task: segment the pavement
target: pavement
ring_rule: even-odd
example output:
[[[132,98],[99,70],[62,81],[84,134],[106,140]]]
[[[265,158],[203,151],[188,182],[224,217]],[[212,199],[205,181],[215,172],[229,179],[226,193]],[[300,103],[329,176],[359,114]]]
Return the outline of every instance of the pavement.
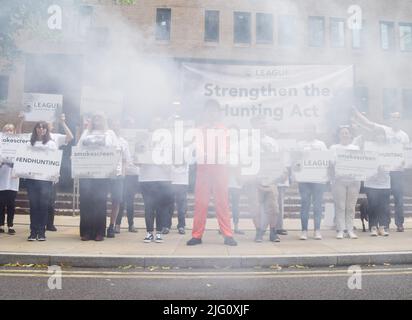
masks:
[[[29,219],[28,215],[16,215],[15,220],[16,235],[0,234],[0,265],[58,265],[75,267],[108,268],[122,267],[135,268],[150,268],[156,266],[167,268],[247,268],[280,266],[313,267],[346,266],[358,264],[363,265],[379,265],[412,264],[412,219],[407,219],[405,225],[406,229],[404,233],[398,233],[392,230],[389,237],[371,238],[369,234],[361,232],[360,220],[355,222],[359,239],[353,240],[349,239],[337,240],[331,227],[322,229],[323,241],[315,240],[311,237],[306,241],[299,240],[300,230],[300,221],[296,219],[285,219],[285,227],[290,233],[286,236],[281,236],[281,243],[270,243],[266,234],[264,243],[257,243],[253,241],[255,233],[252,222],[248,219],[241,219],[239,227],[245,231],[245,235],[234,235],[239,245],[235,247],[224,246],[222,236],[218,234],[218,225],[215,218],[208,219],[202,245],[189,247],[185,244],[191,237],[192,219],[187,219],[188,228],[185,235],[179,235],[175,227],[165,238],[164,243],[143,243],[145,232],[143,218],[135,218],[135,226],[139,228],[138,233],[131,233],[127,231],[126,218],[120,234],[113,239],[106,239],[102,242],[89,241],[85,242],[80,241],[79,232],[79,217],[57,216],[55,222],[58,232],[47,232],[47,242],[28,242]],[[174,226],[178,222],[174,220]]]

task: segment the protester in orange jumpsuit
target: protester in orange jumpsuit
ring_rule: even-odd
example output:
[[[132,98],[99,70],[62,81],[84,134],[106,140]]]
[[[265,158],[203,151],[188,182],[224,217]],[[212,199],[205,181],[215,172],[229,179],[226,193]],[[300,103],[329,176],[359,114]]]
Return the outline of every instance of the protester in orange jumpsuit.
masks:
[[[205,103],[204,110],[204,124],[201,128],[203,135],[203,143],[196,142],[198,146],[196,150],[198,162],[197,162],[194,217],[192,233],[192,239],[186,243],[190,246],[201,244],[206,222],[210,197],[213,193],[216,214],[219,224],[220,230],[224,237],[224,244],[236,247],[237,243],[233,238],[233,233],[231,228],[229,202],[228,199],[228,169],[226,164],[221,164],[217,161],[219,154],[214,150],[212,151],[213,155],[211,155],[210,146],[212,142],[207,137],[206,131],[209,129],[217,129],[224,134],[224,152],[227,152],[227,139],[225,127],[219,122],[220,114],[220,106],[218,102],[214,100],[209,100]],[[209,159],[215,159],[214,164],[209,164]],[[198,161],[201,157],[204,161]]]

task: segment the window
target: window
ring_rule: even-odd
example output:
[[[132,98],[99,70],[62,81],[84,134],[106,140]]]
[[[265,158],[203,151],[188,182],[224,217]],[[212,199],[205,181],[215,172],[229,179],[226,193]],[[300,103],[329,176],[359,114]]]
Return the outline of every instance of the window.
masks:
[[[159,40],[170,40],[171,18],[171,9],[158,8],[157,10],[156,21],[156,39]]]
[[[412,51],[412,23],[401,23],[399,24],[400,38],[400,45],[401,51]]]
[[[395,43],[394,36],[394,23],[392,22],[387,22],[381,21],[380,24],[381,44],[382,49],[386,50],[390,50],[394,48],[394,41]]]
[[[362,28],[358,29],[355,28],[351,30],[352,32],[352,48],[355,49],[359,49],[365,46],[365,42],[366,24],[364,20],[362,23]]]
[[[6,101],[7,103],[8,95],[9,77],[0,75],[0,108],[1,108],[5,107]]]
[[[387,88],[383,89],[383,115],[385,119],[389,119],[390,118],[390,114],[394,112],[399,111],[398,108],[398,92],[396,88]]]
[[[331,46],[335,48],[341,48],[345,47],[345,19],[331,18],[330,21],[330,36]]]
[[[256,16],[256,42],[259,43],[273,43],[273,15],[271,14],[261,13],[257,13]]]
[[[251,14],[246,12],[235,12],[234,15],[234,41],[235,43],[239,43],[250,44],[251,42]]]
[[[279,45],[284,46],[293,46],[297,44],[297,36],[298,32],[297,27],[297,21],[296,17],[292,16],[279,16],[278,25],[278,37]]]
[[[219,40],[219,11],[215,11],[207,10],[205,13],[205,41],[210,42],[218,42]]]
[[[355,95],[355,104],[360,112],[366,112],[366,114],[369,110],[369,99],[368,88],[366,87],[355,87],[354,91]]]
[[[320,47],[324,46],[325,40],[325,21],[324,17],[309,17],[309,46],[316,47]]]
[[[403,113],[408,119],[412,118],[412,89],[403,89],[402,91],[403,109]]]

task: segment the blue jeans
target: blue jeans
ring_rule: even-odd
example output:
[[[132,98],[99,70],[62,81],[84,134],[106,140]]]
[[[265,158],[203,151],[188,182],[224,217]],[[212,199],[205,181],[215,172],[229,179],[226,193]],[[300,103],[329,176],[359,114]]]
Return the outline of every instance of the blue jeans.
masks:
[[[45,232],[48,216],[48,206],[49,206],[52,188],[52,182],[46,181],[27,179],[26,184],[29,201],[30,209],[30,228],[31,232],[38,234],[46,233]]]
[[[325,184],[313,183],[299,183],[299,191],[301,198],[301,219],[302,231],[307,231],[308,229],[309,213],[311,204],[313,201],[314,225],[316,230],[320,230],[320,227],[322,215],[322,207],[323,195],[325,188]]]

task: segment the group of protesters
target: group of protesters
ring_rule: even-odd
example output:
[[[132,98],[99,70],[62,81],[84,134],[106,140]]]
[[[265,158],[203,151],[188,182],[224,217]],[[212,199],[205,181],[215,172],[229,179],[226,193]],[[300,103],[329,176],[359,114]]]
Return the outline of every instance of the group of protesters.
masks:
[[[201,244],[208,214],[210,198],[213,194],[214,205],[220,233],[224,237],[224,245],[237,246],[234,234],[244,234],[239,225],[241,194],[247,195],[248,210],[256,229],[255,242],[263,242],[265,234],[269,229],[269,241],[280,242],[280,236],[289,234],[283,225],[285,192],[294,182],[298,182],[300,198],[301,231],[300,240],[308,240],[309,211],[313,204],[314,228],[313,239],[322,240],[321,228],[323,195],[329,184],[333,196],[335,212],[336,239],[357,239],[354,226],[356,207],[360,192],[367,193],[370,236],[388,236],[390,223],[390,195],[393,194],[395,202],[395,222],[398,232],[404,232],[403,195],[404,176],[403,165],[392,171],[380,166],[375,174],[361,182],[348,176],[340,176],[334,169],[334,159],[330,163],[328,176],[324,180],[308,181],[294,181],[294,172],[299,172],[299,164],[288,157],[281,175],[275,178],[258,175],[252,179],[242,179],[239,168],[223,164],[193,163],[185,162],[179,165],[167,164],[135,163],[127,141],[121,136],[121,121],[107,121],[103,113],[96,113],[90,118],[76,144],[85,150],[103,147],[114,147],[122,155],[111,178],[81,178],[79,182],[80,208],[80,236],[82,241],[102,241],[106,238],[114,238],[116,233],[120,233],[123,214],[126,209],[128,222],[128,231],[134,233],[138,231],[134,223],[134,201],[137,193],[142,193],[144,204],[146,234],[143,241],[161,243],[172,228],[172,218],[177,208],[178,218],[177,230],[179,234],[185,234],[188,190],[189,186],[189,168],[195,167],[194,214],[191,238],[186,244],[190,246]],[[304,130],[304,139],[298,142],[296,148],[301,151],[329,151],[334,155],[341,150],[365,150],[365,142],[370,141],[382,147],[391,144],[408,145],[409,136],[399,128],[400,114],[392,114],[388,126],[372,122],[357,110],[353,108],[351,123],[337,128],[337,142],[328,148],[324,142],[318,139],[315,125],[305,125]],[[29,241],[46,241],[46,231],[56,231],[54,224],[54,206],[56,195],[56,182],[26,179],[25,183],[30,204],[30,230]],[[13,225],[16,196],[19,189],[19,179],[13,175],[13,163],[0,158],[0,232],[4,234],[5,216],[7,212],[8,234],[16,234]],[[65,134],[55,134],[50,124],[45,122],[36,122],[29,143],[33,148],[55,150],[71,142],[74,138],[62,115],[59,120]],[[251,128],[260,130],[259,147],[262,152],[287,154],[278,141],[278,134],[262,115],[251,118]],[[222,122],[219,103],[215,100],[205,102],[200,130],[215,129],[226,129]],[[4,126],[2,135],[21,133],[23,117],[16,127],[10,123]],[[154,119],[151,125],[151,132],[162,127],[162,119]],[[185,152],[196,154],[198,146],[194,143],[184,147]],[[107,202],[111,199],[110,221],[107,227]],[[231,216],[234,224],[232,229]]]

